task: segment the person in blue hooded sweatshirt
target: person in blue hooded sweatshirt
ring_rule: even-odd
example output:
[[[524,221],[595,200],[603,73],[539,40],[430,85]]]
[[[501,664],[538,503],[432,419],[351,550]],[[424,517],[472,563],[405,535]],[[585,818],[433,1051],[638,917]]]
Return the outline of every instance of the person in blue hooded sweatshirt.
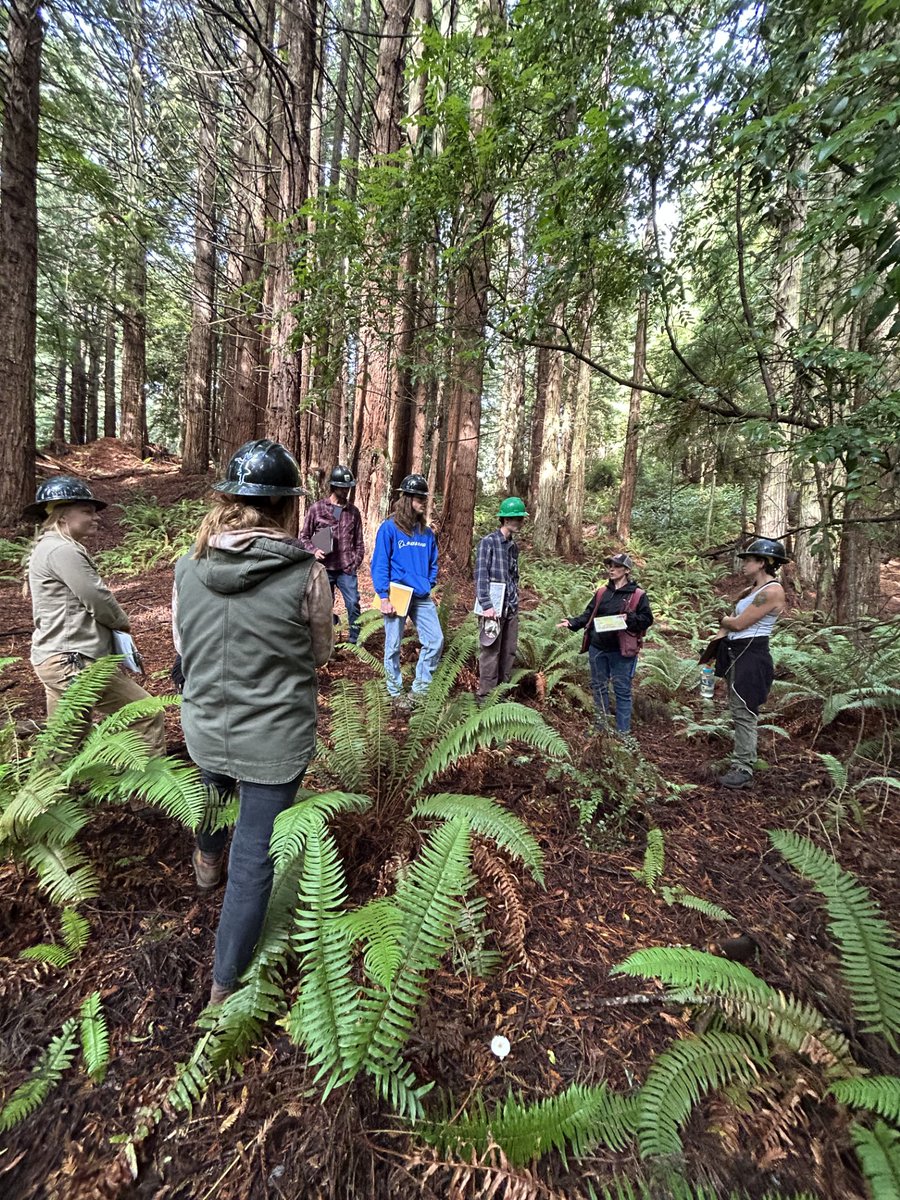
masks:
[[[430,595],[438,576],[438,552],[435,536],[424,520],[428,491],[427,481],[419,473],[404,477],[399,490],[400,494],[392,515],[379,526],[372,558],[371,571],[374,590],[379,598],[385,629],[384,664],[388,691],[397,708],[408,709],[415,697],[424,694],[440,661],[443,645],[443,637],[436,606]],[[406,617],[398,614],[390,600],[390,584],[401,584],[413,589],[407,616],[414,622],[421,647],[412,688],[412,700],[405,695],[400,665],[400,648]]]

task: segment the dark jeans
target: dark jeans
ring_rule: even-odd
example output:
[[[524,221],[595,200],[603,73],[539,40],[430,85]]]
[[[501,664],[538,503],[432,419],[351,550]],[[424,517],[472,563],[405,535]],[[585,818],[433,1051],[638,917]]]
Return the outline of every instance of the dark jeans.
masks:
[[[213,974],[214,982],[223,987],[231,988],[250,961],[262,927],[272,887],[274,865],[269,855],[269,846],[276,816],[293,804],[303,773],[291,782],[280,784],[265,784],[237,781],[229,777],[202,770],[203,780],[213,786],[222,798],[240,788],[240,812],[233,836],[229,859],[227,884],[217,933]],[[224,829],[211,833],[200,833],[196,841],[204,853],[221,853],[224,849],[228,831]]]
[[[477,693],[480,698],[486,697],[499,683],[508,682],[511,676],[517,650],[518,634],[518,613],[515,612],[499,620],[500,632],[494,643],[489,647],[479,646],[479,684]]]
[[[597,717],[605,717],[609,711],[609,684],[611,680],[616,700],[616,728],[621,733],[629,733],[632,705],[632,681],[637,661],[636,657],[626,658],[617,651],[603,651],[592,645],[589,650],[592,689]]]
[[[349,641],[355,645],[358,638],[359,632],[360,605],[357,575],[353,574],[348,574],[335,570],[327,570],[333,598],[336,588],[340,591],[347,611],[349,630]]]

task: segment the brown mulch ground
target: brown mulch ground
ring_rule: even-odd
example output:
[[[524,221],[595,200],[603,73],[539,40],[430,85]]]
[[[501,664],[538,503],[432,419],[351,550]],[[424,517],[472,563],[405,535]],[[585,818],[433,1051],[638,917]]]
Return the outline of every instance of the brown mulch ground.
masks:
[[[56,937],[56,915],[14,864],[0,865],[0,1063],[6,1096],[86,995],[99,988],[111,1027],[112,1059],[107,1079],[97,1087],[73,1069],[34,1116],[0,1139],[0,1195],[14,1200],[152,1197],[156,1200],[254,1200],[271,1197],[447,1196],[453,1194],[429,1154],[417,1165],[408,1141],[363,1083],[343,1090],[321,1105],[299,1052],[277,1028],[250,1057],[243,1073],[217,1086],[191,1117],[165,1112],[130,1154],[121,1144],[164,1101],[177,1063],[189,1057],[208,990],[214,931],[222,894],[197,895],[189,865],[190,836],[163,818],[124,809],[100,812],[81,840],[104,878],[101,895],[84,909],[93,933],[84,954],[63,973],[16,958],[21,948]],[[554,780],[532,756],[476,755],[445,783],[446,789],[493,795],[524,818],[545,851],[546,889],[519,877],[527,962],[486,980],[443,971],[409,1049],[421,1079],[434,1079],[456,1109],[479,1088],[490,1102],[513,1088],[532,1098],[552,1094],[576,1080],[628,1089],[643,1079],[655,1054],[688,1029],[687,1014],[657,1003],[655,985],[610,974],[611,967],[642,946],[679,944],[705,948],[723,937],[722,926],[656,896],[634,878],[649,824],[665,830],[666,881],[722,905],[737,918],[727,934],[750,933],[758,948],[752,964],[770,983],[819,1006],[840,1028],[853,1029],[820,905],[767,844],[765,829],[782,825],[823,837],[813,813],[829,790],[801,712],[789,740],[762,746],[772,766],[752,793],[728,794],[714,786],[707,764],[715,749],[685,741],[648,706],[636,732],[644,754],[676,789],[635,798],[625,837],[591,850],[579,834],[571,796],[578,782]],[[819,1102],[821,1078],[796,1062],[783,1064],[778,1087],[761,1088],[748,1111],[719,1100],[706,1105],[685,1136],[689,1169],[760,1196],[768,1189],[811,1190],[821,1197],[848,1200],[863,1196],[837,1110]],[[92,477],[102,498],[117,501],[140,489],[167,501],[202,495],[208,481],[180,476],[174,459],[142,463],[108,440],[56,460],[67,471]],[[170,568],[161,568],[133,580],[109,580],[130,614],[155,692],[165,692],[172,651],[169,627]],[[890,914],[897,914],[898,821],[890,808],[860,831],[846,827],[838,849],[842,863],[857,873]],[[43,698],[27,663],[31,611],[12,586],[1,589],[0,654],[24,657],[1,675],[5,701],[18,705],[17,719],[41,719]],[[571,1194],[634,1163],[602,1150],[566,1171],[550,1159],[543,1174]],[[549,713],[567,735],[583,772],[604,764],[604,741],[581,735],[582,720]],[[324,708],[335,679],[367,676],[363,665],[343,654],[322,672]],[[873,1039],[859,1038],[867,1067],[896,1071]],[[98,549],[114,544],[120,533],[114,508],[104,511]],[[488,1048],[498,1031],[510,1039],[513,1052],[501,1063]],[[509,944],[510,911],[496,923],[500,949]],[[184,745],[174,716],[168,728],[171,749]]]

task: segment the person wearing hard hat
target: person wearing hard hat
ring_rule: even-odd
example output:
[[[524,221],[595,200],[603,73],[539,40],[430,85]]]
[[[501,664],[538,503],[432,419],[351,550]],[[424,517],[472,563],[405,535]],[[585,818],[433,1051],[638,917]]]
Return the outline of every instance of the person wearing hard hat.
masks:
[[[79,479],[62,475],[48,479],[38,487],[35,501],[26,507],[22,515],[42,522],[28,561],[27,576],[35,626],[31,652],[32,667],[44,687],[48,717],[52,715],[63,693],[77,675],[97,659],[114,653],[113,632],[130,633],[130,619],[100,576],[84,544],[98,530],[98,512],[107,506]],[[150,698],[148,693],[120,668],[109,680],[94,708],[106,716],[134,702]],[[166,754],[164,716],[157,713],[133,721],[133,728],[142,736],[153,756]]]
[[[364,558],[364,545],[361,512],[349,499],[350,490],[357,485],[353,474],[346,466],[336,465],[331,472],[329,496],[313,504],[308,511],[300,535],[301,545],[312,553],[324,567],[327,573],[333,598],[336,589],[340,591],[346,608],[349,630],[348,640],[352,644],[356,644],[359,634],[360,604],[358,582],[358,570]]]
[[[769,637],[785,605],[785,592],[775,577],[779,566],[788,561],[783,542],[768,538],[757,538],[737,555],[742,561],[742,574],[749,585],[736,602],[734,613],[721,618],[719,633],[714,641],[716,653],[716,674],[727,680],[729,706],[734,724],[734,746],[730,767],[718,780],[722,786],[733,789],[746,788],[752,784],[757,756],[759,709],[768,696],[774,677],[774,668],[769,646]]]
[[[507,497],[499,504],[499,528],[482,538],[477,547],[474,577],[477,612],[480,616],[479,682],[476,698],[480,704],[500,683],[508,682],[511,676],[518,644],[519,580],[519,549],[516,538],[528,516],[524,502],[519,497]]]
[[[385,631],[384,662],[387,689],[395,708],[408,711],[416,698],[425,694],[440,660],[443,647],[443,636],[436,606],[431,596],[438,574],[438,549],[434,533],[424,522],[429,489],[426,480],[421,474],[406,475],[402,481],[397,502],[392,513],[378,528],[371,564],[372,585],[379,600]],[[404,691],[400,662],[401,641],[407,617],[413,621],[421,644],[410,698]]]
[[[580,616],[563,619],[556,627],[583,631],[582,652],[588,651],[595,712],[595,725],[599,730],[607,727],[609,708],[609,686],[611,682],[616,701],[615,716],[617,734],[625,736],[630,733],[632,705],[632,681],[644,635],[654,619],[646,593],[631,579],[634,568],[633,560],[626,552],[609,555],[604,561],[608,574],[608,583],[597,591]]]
[[[326,571],[288,530],[295,496],[302,494],[298,462],[284,446],[267,438],[244,443],[233,455],[188,553],[176,562],[173,596],[173,636],[182,660],[184,684],[181,718],[187,748],[209,786],[223,798],[237,790],[241,805],[228,860],[228,878],[217,932],[210,1003],[219,1004],[234,990],[259,938],[275,872],[269,846],[276,816],[291,807],[317,742],[317,668],[327,663],[333,649],[332,600]],[[198,887],[205,891],[218,885],[224,869],[227,829],[203,829],[198,835],[192,863]]]

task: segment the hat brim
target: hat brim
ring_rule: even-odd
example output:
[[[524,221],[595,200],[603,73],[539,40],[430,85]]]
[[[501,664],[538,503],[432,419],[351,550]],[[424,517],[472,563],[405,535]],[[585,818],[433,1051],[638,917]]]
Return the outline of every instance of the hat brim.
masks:
[[[268,497],[298,496],[306,495],[306,490],[300,487],[290,488],[259,484],[240,483],[235,481],[226,481],[218,481],[213,487],[214,491],[225,494],[245,496]]]
[[[64,505],[81,503],[92,504],[98,512],[108,506],[107,502],[93,498],[88,498],[63,498],[38,503],[34,502],[26,506],[22,511],[22,517],[32,519],[42,519],[47,516],[47,504]]]

